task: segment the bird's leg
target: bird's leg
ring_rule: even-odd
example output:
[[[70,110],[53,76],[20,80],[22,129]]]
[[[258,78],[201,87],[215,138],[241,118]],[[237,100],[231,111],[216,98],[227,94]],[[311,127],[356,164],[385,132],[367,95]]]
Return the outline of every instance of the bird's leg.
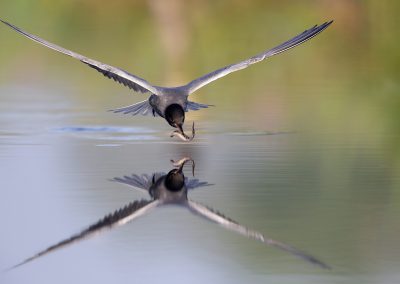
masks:
[[[181,171],[186,162],[190,162],[188,161],[192,162],[192,175],[194,176],[195,163],[193,159],[189,157],[183,157],[183,158],[177,161],[172,160],[172,159],[170,160],[172,163],[174,167],[176,167]]]
[[[176,136],[180,138],[182,140],[186,142],[189,142],[193,140],[195,136],[195,132],[194,123],[193,121],[192,128],[192,137],[190,137],[183,132],[182,126],[178,126],[178,130],[173,131],[170,136],[172,137]]]

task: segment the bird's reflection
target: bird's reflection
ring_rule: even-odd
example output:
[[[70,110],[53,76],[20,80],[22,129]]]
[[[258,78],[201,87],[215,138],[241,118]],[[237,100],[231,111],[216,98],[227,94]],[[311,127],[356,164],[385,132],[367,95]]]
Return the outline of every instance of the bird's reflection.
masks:
[[[194,177],[194,170],[195,166],[194,161],[190,158],[185,157],[178,161],[172,161],[174,168],[166,174],[164,173],[155,173],[151,175],[144,174],[140,175],[133,174],[129,176],[119,177],[112,178],[112,181],[125,184],[149,194],[151,198],[147,200],[138,200],[134,201],[106,216],[82,231],[47,248],[15,265],[10,268],[15,268],[61,248],[79,241],[94,235],[102,231],[123,225],[146,214],[159,207],[171,204],[179,205],[186,208],[191,212],[234,232],[288,252],[322,268],[330,268],[327,265],[314,257],[291,246],[282,242],[268,238],[261,233],[248,228],[227,217],[210,207],[201,204],[192,200],[187,197],[188,191],[200,187],[210,186],[209,182],[199,180],[194,178],[188,178],[184,176],[183,169],[184,165],[189,162],[192,163],[192,171]]]

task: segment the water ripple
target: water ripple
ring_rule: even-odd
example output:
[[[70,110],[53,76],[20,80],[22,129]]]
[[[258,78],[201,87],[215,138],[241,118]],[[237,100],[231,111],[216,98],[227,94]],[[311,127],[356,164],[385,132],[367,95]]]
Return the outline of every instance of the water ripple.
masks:
[[[154,133],[155,131],[151,129],[143,127],[132,127],[110,126],[64,126],[66,127],[55,128],[54,130],[57,132],[69,132],[73,133],[78,132],[100,132],[105,133],[103,132],[116,133]]]
[[[51,129],[54,133],[66,133],[75,135],[81,138],[100,140],[104,140],[111,141],[109,140],[124,141],[134,141],[153,140],[157,140],[160,138],[156,136],[156,131],[152,129],[144,127],[135,127],[113,126],[107,126],[100,125],[96,126],[68,126]]]

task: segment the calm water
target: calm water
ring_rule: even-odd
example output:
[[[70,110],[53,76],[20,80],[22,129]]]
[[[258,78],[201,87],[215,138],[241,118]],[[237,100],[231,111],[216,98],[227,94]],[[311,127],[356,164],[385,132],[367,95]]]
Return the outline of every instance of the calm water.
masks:
[[[250,281],[256,283],[393,283],[399,276],[398,236],[400,232],[398,220],[398,191],[394,189],[400,178],[383,149],[369,144],[335,142],[335,140],[309,141],[309,134],[297,131],[274,133],[262,129],[249,132],[229,124],[226,132],[211,119],[190,116],[187,120],[198,119],[199,135],[193,144],[176,142],[167,136],[170,130],[164,122],[150,118],[141,119],[118,117],[91,106],[72,109],[70,99],[63,100],[44,92],[35,92],[18,87],[2,89],[0,159],[1,167],[1,189],[0,208],[3,218],[0,248],[0,267],[13,265],[44,248],[76,233],[107,214],[134,200],[147,199],[147,195],[108,180],[126,175],[169,171],[172,167],[170,160],[190,155],[196,162],[195,177],[215,185],[190,191],[189,198],[210,206],[235,220],[268,236],[291,244],[319,258],[333,267],[330,271],[323,270],[288,254],[235,234],[197,217],[180,207],[161,208],[133,222],[55,252],[1,276],[1,283],[66,283],[88,281],[102,283],[131,279],[138,283],[191,282],[241,283]],[[188,165],[183,172],[191,178],[191,169]],[[114,124],[102,122],[110,119]]]

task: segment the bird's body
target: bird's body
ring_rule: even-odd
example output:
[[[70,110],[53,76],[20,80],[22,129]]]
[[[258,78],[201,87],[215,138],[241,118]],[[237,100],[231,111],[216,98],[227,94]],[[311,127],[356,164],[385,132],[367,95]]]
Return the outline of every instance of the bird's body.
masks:
[[[312,38],[327,28],[333,21],[327,22],[321,25],[313,27],[285,42],[273,48],[254,56],[240,62],[223,67],[198,78],[185,85],[169,88],[156,86],[139,77],[125,71],[119,68],[111,66],[89,58],[49,42],[39,37],[29,33],[7,22],[0,19],[5,24],[22,35],[47,47],[79,60],[83,63],[87,65],[101,73],[106,77],[120,83],[137,92],[146,93],[150,93],[149,99],[132,105],[112,110],[117,113],[136,115],[140,114],[145,115],[151,114],[154,116],[160,116],[166,119],[171,126],[178,128],[171,136],[176,136],[185,141],[191,141],[194,136],[194,124],[192,127],[192,137],[188,137],[183,131],[182,127],[185,119],[185,112],[209,107],[209,105],[192,102],[188,100],[189,95],[208,84],[233,72],[241,70],[251,65],[259,62],[290,49]]]
[[[152,94],[149,98],[149,102],[155,112],[161,117],[166,118],[166,111],[168,107],[173,104],[179,105],[184,111],[187,110],[188,95],[183,88],[160,88],[160,93],[163,94],[159,96]]]

